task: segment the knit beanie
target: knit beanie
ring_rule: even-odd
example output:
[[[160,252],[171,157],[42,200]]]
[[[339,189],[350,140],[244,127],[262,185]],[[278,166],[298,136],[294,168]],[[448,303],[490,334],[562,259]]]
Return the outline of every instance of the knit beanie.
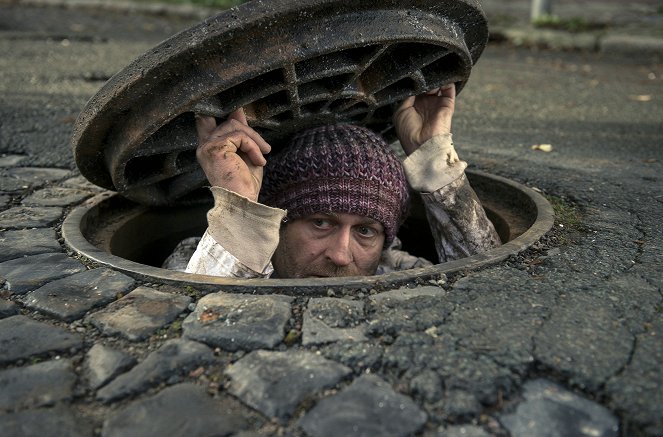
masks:
[[[385,231],[385,247],[393,241],[406,213],[408,201],[408,187],[401,162],[385,141],[370,129],[348,124],[338,124],[312,128],[295,135],[288,145],[278,154],[268,157],[260,195],[260,202],[269,206],[286,209],[288,218],[295,219],[317,213],[337,212],[354,214],[371,218],[381,223]]]

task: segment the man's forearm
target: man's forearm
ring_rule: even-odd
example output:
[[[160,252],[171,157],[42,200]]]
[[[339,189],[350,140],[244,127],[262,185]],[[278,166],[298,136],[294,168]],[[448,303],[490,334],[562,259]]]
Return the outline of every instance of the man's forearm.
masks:
[[[431,193],[421,193],[429,223],[435,240],[439,261],[444,262],[469,256],[486,251],[501,244],[499,237],[492,223],[487,217],[483,208],[476,194],[470,185],[465,173],[451,183]]]
[[[409,156],[404,163],[406,175],[413,189],[419,191],[425,206],[428,219],[436,244],[439,263],[461,258],[485,251],[501,244],[493,225],[488,219],[479,200],[464,173],[467,164],[463,161],[453,162],[447,158],[455,152],[451,139],[451,134],[435,136]]]

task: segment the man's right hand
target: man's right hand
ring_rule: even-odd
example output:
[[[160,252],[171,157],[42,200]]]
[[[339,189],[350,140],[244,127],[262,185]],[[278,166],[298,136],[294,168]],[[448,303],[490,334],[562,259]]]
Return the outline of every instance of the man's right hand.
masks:
[[[239,108],[230,114],[227,120],[217,126],[215,118],[208,116],[196,116],[196,127],[198,135],[199,143],[196,153],[197,159],[211,185],[221,187],[245,197],[253,201],[257,201],[261,186],[263,175],[263,168],[266,163],[264,155],[270,152],[271,146],[255,131],[248,124],[243,109]]]

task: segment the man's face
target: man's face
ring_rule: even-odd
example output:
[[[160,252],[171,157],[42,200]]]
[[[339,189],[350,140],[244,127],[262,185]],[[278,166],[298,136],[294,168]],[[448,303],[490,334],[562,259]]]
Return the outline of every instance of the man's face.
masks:
[[[327,277],[366,275],[374,275],[379,262],[385,238],[383,225],[372,219],[362,216],[344,213],[325,214],[321,213],[294,220],[290,222],[281,229],[280,241],[273,258],[273,264],[277,277],[284,278]]]

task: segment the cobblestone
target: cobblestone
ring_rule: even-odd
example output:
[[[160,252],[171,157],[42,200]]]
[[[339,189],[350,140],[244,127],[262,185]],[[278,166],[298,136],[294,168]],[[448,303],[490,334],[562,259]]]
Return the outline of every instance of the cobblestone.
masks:
[[[0,255],[0,262],[31,255],[50,252],[56,252],[61,249],[53,229],[46,228],[44,229],[16,230],[0,232],[0,244],[2,244],[3,249]]]
[[[339,362],[353,369],[357,373],[369,372],[377,370],[381,367],[381,361],[383,356],[384,350],[380,345],[364,342],[359,343],[352,341],[343,341],[325,345],[319,349],[324,356]]]
[[[64,436],[73,437],[88,437],[93,435],[93,425],[89,420],[76,416],[69,408],[59,405],[55,407],[21,411],[16,413],[0,414],[0,427],[4,435],[11,436],[34,437],[60,437]]]
[[[441,404],[443,413],[443,417],[455,420],[464,419],[475,416],[481,412],[482,406],[475,394],[462,389],[452,389],[454,388],[445,391]]]
[[[80,202],[86,198],[92,196],[91,192],[84,190],[75,188],[53,187],[49,187],[37,191],[23,199],[22,204],[28,206],[66,206]]]
[[[446,294],[444,290],[438,287],[430,286],[423,286],[415,289],[403,288],[383,292],[369,297],[369,301],[376,305],[390,307],[394,307],[413,298],[423,296],[438,297]]]
[[[81,336],[67,332],[61,328],[44,323],[35,321],[23,315],[16,315],[0,320],[0,364],[11,363],[21,359],[36,358],[50,352],[62,352],[79,349],[84,344]]]
[[[178,435],[203,436],[222,436],[234,434],[248,427],[248,421],[239,415],[233,413],[232,401],[225,399],[211,399],[205,392],[204,388],[191,384],[183,383],[164,389],[158,394],[145,399],[133,402],[107,419],[103,424],[102,437],[124,437],[129,435],[144,436],[156,436],[172,435],[175,429]]]
[[[358,378],[347,388],[335,395],[321,400],[300,420],[300,426],[311,435],[319,436],[358,435],[403,436],[413,434],[423,426],[427,418],[426,413],[420,409],[412,400],[394,391],[390,385],[374,375],[366,375]]]
[[[21,299],[27,308],[36,310],[62,320],[71,321],[81,318],[90,309],[108,304],[133,287],[135,283],[133,279],[121,273],[105,268],[99,268],[82,272],[53,281],[35,290],[28,293]]]
[[[130,340],[135,341],[144,339],[173,320],[186,309],[191,301],[190,297],[163,292],[142,286],[134,290],[125,296],[109,305],[103,310],[86,317],[86,320],[94,325],[105,335],[119,335]]]
[[[83,177],[79,175],[67,179],[60,183],[60,186],[67,188],[74,188],[93,193],[98,193],[108,191],[98,186],[93,184]]]
[[[79,262],[74,259],[68,257],[62,253],[44,253],[11,260],[0,263],[0,276],[5,278],[4,288],[14,294],[24,294],[29,291],[34,290],[51,281],[84,271],[85,267]]]
[[[128,370],[136,364],[135,358],[120,351],[97,343],[91,347],[86,355],[85,364],[85,370],[86,378],[90,387],[94,390],[98,389],[112,379]]]
[[[586,436],[617,437],[619,428],[618,421],[606,408],[583,398],[549,381],[538,379],[524,383],[523,390],[524,401],[518,405],[514,413],[501,416],[500,420],[506,427],[512,437],[524,437],[534,435],[544,437],[571,436],[571,435]]]
[[[364,314],[364,303],[360,301],[353,301],[345,299],[325,298],[313,298],[308,301],[307,309],[303,315],[302,340],[303,345],[319,344],[345,340],[358,341],[365,341],[366,324]]]
[[[250,350],[262,348],[272,348],[281,342],[284,337],[285,326],[291,315],[291,307],[292,297],[279,295],[259,296],[238,295],[220,292],[205,296],[198,301],[196,308],[184,321],[182,326],[184,338],[200,341],[214,347],[220,347],[229,351],[234,351],[239,349]]]
[[[372,319],[369,323],[367,333],[374,336],[383,335],[396,336],[399,332],[432,329],[439,325],[443,324],[446,318],[451,312],[453,308],[453,303],[446,299],[439,299],[446,294],[443,290],[437,287],[420,287],[416,289],[401,289],[389,291],[375,295],[369,297],[369,303],[367,311]],[[432,311],[421,311],[425,308]]]
[[[215,359],[212,350],[203,344],[191,341],[179,339],[173,339],[167,341],[156,351],[147,356],[144,360],[129,371],[120,375],[97,392],[97,399],[106,403],[132,395],[138,394],[165,381],[171,381],[176,382],[176,376],[185,374],[189,371],[199,366],[213,363]]]
[[[0,165],[0,190],[7,192],[21,192],[33,187],[56,180],[61,179],[71,173],[70,171],[61,169],[28,167],[15,167],[3,168]]]
[[[60,360],[53,360],[31,365],[26,367],[16,368],[0,371],[0,409],[10,411],[26,408],[46,406],[51,405],[57,402],[70,400],[73,395],[73,388],[76,381],[76,376],[73,371],[71,362],[65,358]]]
[[[25,159],[26,157],[22,155],[8,155],[2,154],[0,157],[0,167],[13,167],[15,166]]]
[[[420,396],[427,402],[434,403],[440,400],[443,394],[443,384],[441,379],[438,374],[430,370],[425,370],[414,377],[410,382],[410,392],[415,396]]]
[[[54,168],[38,167],[13,167],[4,171],[10,177],[23,181],[32,186],[41,184],[45,182],[50,182],[59,180],[71,174],[70,170]]]
[[[46,227],[51,225],[61,217],[63,210],[59,207],[44,207],[18,206],[7,209],[4,211],[0,212],[0,229],[22,229],[38,227]]]
[[[491,437],[484,429],[477,426],[467,425],[460,425],[458,426],[450,426],[446,428],[441,430],[435,435],[441,437]]]
[[[229,391],[248,405],[256,409],[269,417],[275,417],[285,419],[291,416],[298,405],[304,400],[325,388],[334,386],[340,379],[348,375],[352,371],[346,367],[312,353],[303,351],[295,352],[253,351],[227,368],[226,374],[231,378]]]

